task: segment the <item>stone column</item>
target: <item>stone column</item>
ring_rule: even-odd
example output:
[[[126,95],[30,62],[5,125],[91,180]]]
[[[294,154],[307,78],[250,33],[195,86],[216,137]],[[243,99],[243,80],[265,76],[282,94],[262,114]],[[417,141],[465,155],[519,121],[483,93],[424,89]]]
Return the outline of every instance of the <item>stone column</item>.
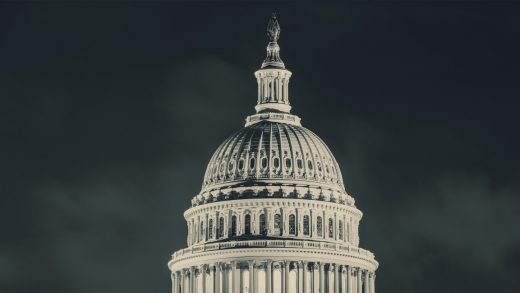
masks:
[[[220,275],[220,263],[217,263],[214,265],[215,267],[213,275],[213,289],[214,293],[222,293],[221,291],[220,280],[221,276]]]
[[[324,265],[323,263],[319,263],[319,293],[325,293],[325,278],[324,269]]]
[[[289,275],[290,271],[290,266],[291,262],[290,261],[286,261],[285,264],[285,280],[284,282],[285,288],[284,292],[287,293],[291,292],[290,291],[289,287],[290,283],[290,279]]]
[[[202,265],[200,268],[201,273],[200,275],[202,279],[201,282],[202,289],[202,293],[206,293],[206,265]]]
[[[340,293],[339,290],[339,267],[336,263],[334,266],[334,292],[336,293]]]
[[[362,290],[362,273],[361,268],[358,268],[357,271],[357,286],[356,284],[357,289],[357,293],[363,293]]]
[[[255,284],[255,276],[254,261],[251,261],[248,263],[249,267],[249,293],[255,293],[257,292]]]
[[[183,268],[180,272],[180,284],[179,282],[180,286],[180,293],[184,293],[184,289],[185,277],[185,273]]]
[[[231,262],[231,266],[232,266],[231,270],[232,274],[232,293],[239,293],[238,290],[239,289],[237,285],[238,284],[238,280],[239,276],[237,274],[236,262],[232,261],[234,262]]]
[[[303,261],[299,261],[301,262],[298,262],[298,271],[297,276],[298,284],[298,288],[297,292],[300,293],[304,293],[304,279],[303,272],[304,274],[303,266],[304,262]]]
[[[221,278],[222,288],[222,293],[227,293],[229,292],[228,287],[229,280],[228,275],[227,263],[223,263],[221,269],[222,274]]]
[[[351,270],[351,266],[347,266],[346,271],[346,290],[344,290],[344,293],[351,293],[352,289]]]
[[[272,293],[272,262],[270,261],[269,260],[266,264],[266,293]]]
[[[364,288],[363,293],[369,293],[369,272],[367,271],[365,272],[364,281]]]
[[[176,293],[175,290],[175,273],[171,273],[172,281],[172,293]]]
[[[372,273],[371,278],[371,293],[375,293],[375,280],[376,276],[375,273]]]

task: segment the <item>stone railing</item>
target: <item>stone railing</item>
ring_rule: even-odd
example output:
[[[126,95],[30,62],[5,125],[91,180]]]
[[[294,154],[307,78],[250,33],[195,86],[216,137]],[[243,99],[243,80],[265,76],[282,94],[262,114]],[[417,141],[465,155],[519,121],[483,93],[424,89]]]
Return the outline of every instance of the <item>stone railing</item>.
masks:
[[[369,251],[358,247],[340,244],[334,244],[325,242],[311,241],[287,240],[248,240],[244,241],[230,241],[226,242],[196,245],[176,251],[172,256],[172,261],[179,257],[186,255],[194,254],[202,252],[228,249],[245,248],[253,248],[257,247],[268,248],[301,248],[325,250],[343,252],[348,252],[353,253],[370,258],[374,258],[374,254]]]

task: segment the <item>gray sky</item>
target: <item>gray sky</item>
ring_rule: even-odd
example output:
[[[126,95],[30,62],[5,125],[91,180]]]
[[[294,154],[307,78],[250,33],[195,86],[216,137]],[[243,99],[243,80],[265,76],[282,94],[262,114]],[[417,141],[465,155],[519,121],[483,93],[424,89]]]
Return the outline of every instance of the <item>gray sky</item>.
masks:
[[[361,1],[345,5],[231,3],[101,2],[62,3],[56,2],[0,3],[0,172],[0,215],[2,235],[0,245],[0,292],[105,293],[170,292],[170,279],[166,264],[172,252],[185,246],[186,228],[182,214],[200,188],[205,168],[212,153],[226,137],[243,126],[245,116],[253,113],[256,100],[256,81],[253,75],[265,56],[265,30],[271,11],[277,11],[281,27],[281,56],[293,74],[290,91],[293,112],[301,117],[303,125],[317,133],[330,146],[342,169],[346,187],[364,213],[361,228],[361,245],[374,252],[380,263],[376,289],[384,293],[474,292],[518,292],[520,287],[520,181],[518,124],[520,5],[509,2],[414,2]]]

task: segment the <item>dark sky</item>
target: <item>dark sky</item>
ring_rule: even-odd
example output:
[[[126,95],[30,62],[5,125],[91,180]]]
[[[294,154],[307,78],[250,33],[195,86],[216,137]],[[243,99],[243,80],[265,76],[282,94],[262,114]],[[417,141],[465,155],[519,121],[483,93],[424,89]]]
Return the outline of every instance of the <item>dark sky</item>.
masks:
[[[303,125],[317,133],[333,151],[342,169],[346,186],[364,213],[361,228],[361,246],[373,251],[380,262],[376,290],[387,293],[479,292],[520,292],[520,140],[519,136],[520,62],[520,5],[512,2],[357,2],[348,4],[248,3],[172,3],[164,2],[41,2],[0,4],[0,231],[0,292],[104,293],[170,292],[170,278],[166,264],[171,253],[185,245],[186,227],[182,214],[200,188],[205,168],[212,153],[227,136],[240,128],[256,103],[256,81],[253,75],[265,56],[265,29],[270,12],[277,11],[282,29],[280,42],[282,58],[293,73],[290,90],[293,112],[301,117]]]

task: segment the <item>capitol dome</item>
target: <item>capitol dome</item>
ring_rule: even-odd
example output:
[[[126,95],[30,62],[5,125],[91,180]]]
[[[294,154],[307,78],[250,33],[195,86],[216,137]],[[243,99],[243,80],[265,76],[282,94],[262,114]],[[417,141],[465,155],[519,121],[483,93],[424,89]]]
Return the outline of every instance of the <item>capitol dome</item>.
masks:
[[[360,247],[359,226],[363,214],[355,205],[355,201],[345,190],[339,166],[327,145],[314,133],[301,125],[300,118],[292,113],[289,101],[289,81],[292,74],[285,66],[279,55],[278,38],[281,30],[274,15],[268,23],[268,34],[270,41],[267,47],[267,56],[260,69],[255,72],[258,85],[256,113],[246,118],[244,127],[227,138],[215,151],[208,164],[202,184],[201,191],[192,198],[191,205],[184,213],[188,229],[186,240],[187,247],[174,252],[168,264],[171,271],[172,293],[375,293],[375,272],[379,264],[375,259],[373,253]]]

